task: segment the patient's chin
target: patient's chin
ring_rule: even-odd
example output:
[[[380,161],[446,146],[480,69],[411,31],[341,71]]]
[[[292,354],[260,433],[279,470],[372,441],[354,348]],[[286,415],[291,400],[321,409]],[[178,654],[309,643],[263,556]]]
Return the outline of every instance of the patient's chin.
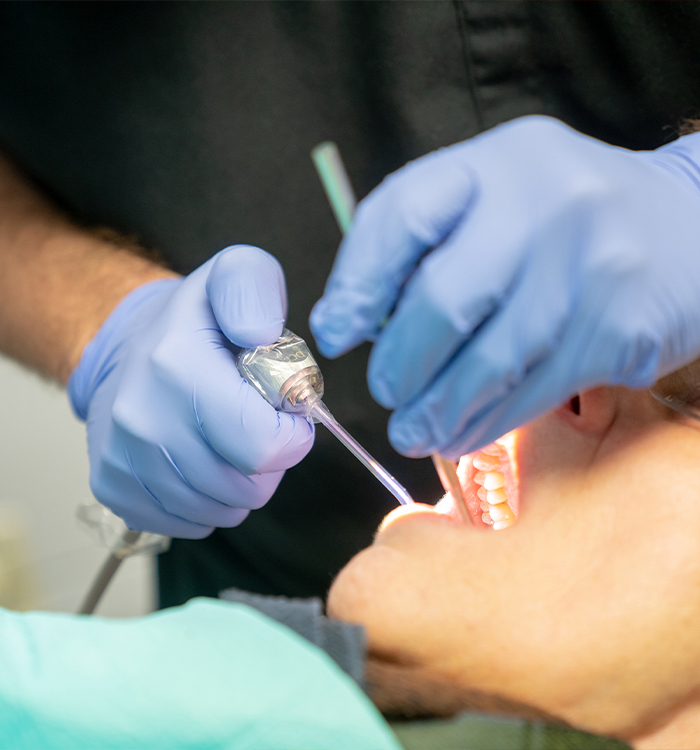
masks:
[[[361,569],[363,568],[362,556],[367,551],[363,551],[350,560],[335,578],[328,593],[326,609],[329,617],[346,622],[364,625],[366,620],[366,611],[370,605],[368,588],[363,580]]]
[[[379,545],[367,549],[355,556],[337,576],[329,592],[326,611],[331,618],[350,623],[362,625],[365,629],[369,653],[391,662],[415,666],[424,663],[431,663],[430,654],[436,646],[433,638],[421,636],[431,623],[421,621],[415,596],[406,596],[407,582],[411,580],[410,574],[400,568],[404,556],[391,548]],[[419,597],[421,610],[425,610],[423,598]]]

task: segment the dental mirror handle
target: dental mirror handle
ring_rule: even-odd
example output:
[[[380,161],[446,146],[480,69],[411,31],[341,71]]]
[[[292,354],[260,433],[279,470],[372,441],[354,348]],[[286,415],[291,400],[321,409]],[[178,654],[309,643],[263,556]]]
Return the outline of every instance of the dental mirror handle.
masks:
[[[457,472],[457,463],[441,457],[438,453],[433,453],[431,457],[445,492],[452,495],[461,517],[463,521],[474,524],[473,520],[467,509],[462,487]]]
[[[332,142],[324,142],[312,149],[311,156],[328,200],[343,236],[352,227],[352,219],[356,206],[356,199],[346,170],[337,145]],[[445,492],[452,495],[462,520],[475,524],[467,509],[466,502],[456,469],[456,464],[434,453],[432,459]]]

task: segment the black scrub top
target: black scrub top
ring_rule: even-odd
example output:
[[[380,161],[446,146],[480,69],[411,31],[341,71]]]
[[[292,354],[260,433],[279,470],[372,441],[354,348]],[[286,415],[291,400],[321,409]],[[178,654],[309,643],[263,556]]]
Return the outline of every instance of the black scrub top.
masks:
[[[227,245],[246,242],[267,249],[283,263],[289,291],[289,327],[313,345],[306,319],[320,294],[341,238],[308,154],[322,140],[337,141],[359,197],[408,160],[515,117],[530,114],[550,114],[591,135],[629,148],[652,148],[672,139],[682,118],[700,114],[700,4],[687,2],[429,2],[0,2],[0,145],[56,200],[84,225],[112,227],[157,250],[174,269],[186,274]],[[273,499],[236,529],[218,530],[204,541],[176,540],[159,561],[161,606],[172,605],[231,586],[267,594],[324,595],[334,574],[356,551],[369,544],[375,527],[396,501],[320,426],[312,452],[300,465],[288,471]],[[386,440],[387,413],[369,398],[365,377],[367,345],[333,362],[319,358],[326,382],[326,403],[339,420],[421,501],[434,502],[442,492],[430,462],[401,458]]]

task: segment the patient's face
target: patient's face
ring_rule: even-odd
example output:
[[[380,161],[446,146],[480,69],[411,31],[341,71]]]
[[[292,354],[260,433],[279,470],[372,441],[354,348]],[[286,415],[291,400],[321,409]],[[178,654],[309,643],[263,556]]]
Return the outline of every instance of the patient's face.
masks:
[[[468,525],[447,507],[418,506],[413,512],[398,511],[388,516],[373,545],[356,556],[339,575],[330,592],[329,609],[333,617],[365,624],[372,658],[474,691],[529,705],[587,730],[629,737],[660,719],[700,684],[700,423],[676,415],[645,392],[603,387],[580,396],[580,414],[569,404],[518,431],[512,450],[520,497],[518,523],[498,532]]]

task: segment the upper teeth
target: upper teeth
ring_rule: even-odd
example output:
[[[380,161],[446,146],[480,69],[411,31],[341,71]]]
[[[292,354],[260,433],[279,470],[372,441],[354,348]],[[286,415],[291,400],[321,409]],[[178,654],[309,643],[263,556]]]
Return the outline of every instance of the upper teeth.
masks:
[[[502,489],[498,489],[491,491],[487,491],[487,495],[486,500],[489,504],[494,505],[498,505],[507,502],[508,498],[506,492]]]
[[[501,473],[493,471],[486,473],[484,478],[483,485],[487,490],[495,490],[500,488],[505,485],[505,481],[504,477]]]
[[[480,486],[477,492],[478,497],[482,500],[481,506],[483,511],[482,520],[497,530],[507,528],[515,522],[515,515],[507,503],[508,497],[505,490],[505,476],[497,469],[501,469],[500,456],[496,455],[496,451],[488,451],[484,450],[473,457],[473,466],[478,470],[474,476],[474,482]]]
[[[508,505],[506,503],[493,506],[489,509],[489,514],[494,522],[501,522],[510,520],[514,520],[514,514]]]

